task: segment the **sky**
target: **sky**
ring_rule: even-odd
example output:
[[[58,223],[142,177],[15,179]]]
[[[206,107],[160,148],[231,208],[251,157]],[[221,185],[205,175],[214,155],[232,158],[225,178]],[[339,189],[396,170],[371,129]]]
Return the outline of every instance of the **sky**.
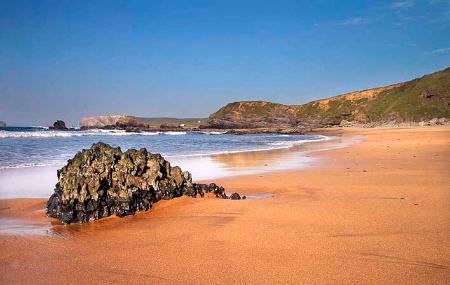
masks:
[[[450,0],[341,1],[232,1],[183,1],[67,1],[63,0],[45,1],[0,0],[0,119],[11,125],[49,125],[59,118],[76,127],[83,116],[114,114],[125,114],[149,117],[205,117],[227,103],[246,100],[265,100],[288,104],[298,104],[343,93],[409,80],[450,66]]]

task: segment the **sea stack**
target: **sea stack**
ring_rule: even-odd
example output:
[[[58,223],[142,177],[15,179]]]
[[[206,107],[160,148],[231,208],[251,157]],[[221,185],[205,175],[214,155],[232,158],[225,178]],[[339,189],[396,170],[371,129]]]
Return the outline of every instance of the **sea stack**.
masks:
[[[54,122],[53,126],[48,127],[51,129],[62,130],[67,130],[68,128],[66,126],[65,122],[61,120],[56,120],[58,121]]]
[[[0,121],[0,128],[6,128],[7,126],[5,122],[4,121]]]
[[[139,150],[131,149],[123,153],[119,147],[114,147],[100,142],[95,144],[89,149],[85,149],[79,152],[61,169],[57,171],[58,181],[55,187],[54,193],[49,199],[47,205],[47,215],[59,219],[63,224],[78,223],[85,223],[113,215],[120,217],[135,214],[135,212],[149,210],[155,202],[164,199],[170,199],[184,195],[192,197],[204,197],[205,193],[213,193],[215,197],[225,199],[229,198],[226,194],[224,188],[213,183],[208,185],[192,183],[192,178],[189,172],[184,172],[177,166],[173,167],[159,154],[153,154],[144,149]],[[230,199],[240,199],[241,197],[235,193]]]

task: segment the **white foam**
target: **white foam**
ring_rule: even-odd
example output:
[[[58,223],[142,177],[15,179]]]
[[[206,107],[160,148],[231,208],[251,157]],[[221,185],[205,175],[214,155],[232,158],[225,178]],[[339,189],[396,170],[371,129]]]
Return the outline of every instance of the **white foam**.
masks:
[[[169,131],[167,132],[163,132],[163,134],[168,135],[186,135],[186,132],[178,131]]]
[[[201,132],[202,134],[211,135],[221,135],[227,133],[226,131],[212,131],[210,132]]]
[[[50,127],[40,126],[32,126],[32,128],[44,129],[48,130],[49,128]]]

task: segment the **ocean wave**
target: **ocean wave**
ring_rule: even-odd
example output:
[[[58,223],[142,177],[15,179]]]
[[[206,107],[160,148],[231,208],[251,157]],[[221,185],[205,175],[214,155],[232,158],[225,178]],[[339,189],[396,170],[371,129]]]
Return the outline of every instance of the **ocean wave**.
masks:
[[[268,145],[273,146],[286,147],[290,147],[301,144],[309,142],[315,142],[319,140],[299,140],[297,141],[286,141],[274,142],[268,143]]]
[[[208,132],[204,131],[205,132],[200,132],[200,133],[208,135],[220,135],[228,133],[225,131],[212,131]]]
[[[70,137],[81,136],[84,134],[80,133],[67,132],[49,131],[24,131],[20,132],[14,131],[0,131],[0,138],[41,138],[62,137]]]
[[[273,137],[269,138],[273,141],[262,141],[260,144],[243,146],[239,146],[239,144],[234,147],[232,142],[219,143],[215,149],[208,149],[201,150],[197,148],[189,150],[183,148],[181,153],[174,153],[175,149],[171,149],[169,145],[163,149],[169,152],[159,150],[165,158],[210,156],[250,152],[267,151],[282,149],[286,149],[302,143],[323,141],[333,139],[329,137],[316,135],[303,137],[305,139],[298,140],[283,141],[282,138],[273,140]],[[2,162],[0,159],[0,170],[5,169],[17,168],[42,167],[49,166],[56,167],[60,167],[64,165],[67,159],[73,155],[70,150],[64,152],[56,156],[53,153],[45,152],[44,156],[34,159],[30,159],[23,157],[18,161],[7,160]],[[129,135],[131,134],[126,132],[117,130],[88,130],[90,131],[70,132],[53,131],[35,132],[27,132],[33,135],[38,135],[43,133],[46,135],[74,135],[78,136],[89,135]],[[166,132],[162,133],[150,132],[148,133],[135,133],[131,135],[163,135],[168,133]],[[183,135],[184,132],[174,132],[178,135]],[[179,141],[175,138],[170,141]],[[17,143],[14,141],[11,148]],[[79,149],[74,149],[73,152],[74,153]],[[47,145],[46,141],[43,145]]]
[[[56,131],[52,130],[42,131],[8,131],[0,130],[0,138],[44,138],[67,137],[95,136],[150,136],[159,135],[161,132],[128,132],[121,130],[101,130],[93,129],[95,130],[79,131]]]
[[[319,135],[314,137],[317,139],[308,139],[289,141],[284,141],[274,142],[268,143],[268,145],[281,148],[287,148],[306,143],[311,142],[315,142],[327,140],[332,139],[326,136]]]
[[[184,157],[210,156],[218,155],[231,154],[251,152],[268,151],[274,150],[285,149],[290,148],[294,146],[309,142],[329,141],[333,138],[321,135],[317,135],[312,139],[307,139],[294,141],[290,141],[276,142],[266,143],[266,146],[250,149],[230,150],[216,151],[201,153],[170,155],[163,156],[169,158]]]
[[[13,169],[31,168],[36,167],[55,167],[60,168],[58,167],[63,167],[65,163],[65,161],[58,161],[56,162],[50,162],[30,163],[22,163],[15,165],[0,165],[0,171],[4,170]]]

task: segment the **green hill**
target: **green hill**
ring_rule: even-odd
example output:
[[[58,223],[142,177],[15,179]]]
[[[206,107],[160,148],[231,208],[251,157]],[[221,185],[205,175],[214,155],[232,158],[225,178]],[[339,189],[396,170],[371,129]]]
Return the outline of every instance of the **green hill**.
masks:
[[[417,122],[441,117],[450,118],[450,68],[406,82],[340,95],[326,99],[318,100],[301,105],[286,105],[261,101],[247,101],[230,103],[209,116],[208,123],[210,127],[221,128],[249,128],[272,127],[294,127],[300,125],[338,125],[344,120],[357,123],[388,122]]]

